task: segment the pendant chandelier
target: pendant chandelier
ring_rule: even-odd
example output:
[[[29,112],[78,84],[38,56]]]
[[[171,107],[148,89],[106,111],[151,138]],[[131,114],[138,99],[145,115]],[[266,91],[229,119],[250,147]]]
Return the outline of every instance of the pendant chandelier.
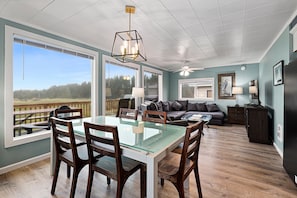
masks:
[[[111,56],[123,63],[127,62],[136,61],[146,61],[147,59],[145,53],[142,37],[140,35],[136,30],[131,30],[131,14],[135,14],[135,7],[133,6],[126,6],[125,12],[129,14],[129,30],[127,31],[116,32],[115,35],[112,48]]]

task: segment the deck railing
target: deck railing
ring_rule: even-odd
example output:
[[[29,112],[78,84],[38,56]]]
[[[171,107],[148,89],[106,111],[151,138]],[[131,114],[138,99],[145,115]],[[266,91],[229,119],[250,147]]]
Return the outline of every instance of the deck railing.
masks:
[[[19,129],[23,124],[44,124],[48,122],[49,116],[51,111],[53,111],[58,108],[65,105],[70,107],[71,108],[80,108],[82,109],[83,117],[89,117],[91,114],[91,104],[90,100],[81,100],[83,101],[67,102],[54,102],[50,103],[30,104],[24,104],[14,105],[14,127],[15,129]],[[107,99],[106,102],[106,107],[105,114],[108,115],[116,115],[118,107],[119,99]],[[21,134],[21,132],[18,133]]]

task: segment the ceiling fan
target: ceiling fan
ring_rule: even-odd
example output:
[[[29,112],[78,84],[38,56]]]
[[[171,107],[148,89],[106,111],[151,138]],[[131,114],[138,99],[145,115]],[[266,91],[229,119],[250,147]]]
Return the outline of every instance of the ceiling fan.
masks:
[[[182,76],[189,76],[189,74],[195,70],[202,70],[205,68],[191,68],[187,65],[183,65],[185,66],[181,66],[183,67],[175,72],[180,72],[178,73]]]

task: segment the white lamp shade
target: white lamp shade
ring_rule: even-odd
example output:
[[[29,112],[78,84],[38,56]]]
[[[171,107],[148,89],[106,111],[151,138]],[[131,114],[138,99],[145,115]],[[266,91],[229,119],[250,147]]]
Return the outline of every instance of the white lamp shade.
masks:
[[[256,86],[250,86],[249,89],[249,93],[252,94],[257,94],[258,91]]]
[[[140,88],[134,87],[132,89],[132,96],[135,97],[144,97],[144,88]]]
[[[236,94],[242,94],[243,92],[243,88],[241,87],[232,87],[232,94],[238,95]]]

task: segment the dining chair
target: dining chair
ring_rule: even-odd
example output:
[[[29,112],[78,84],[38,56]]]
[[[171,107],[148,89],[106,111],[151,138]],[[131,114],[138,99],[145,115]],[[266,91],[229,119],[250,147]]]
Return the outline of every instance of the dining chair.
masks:
[[[201,136],[203,128],[203,122],[201,121],[186,127],[186,131],[181,155],[173,152],[171,152],[163,159],[159,163],[158,175],[161,179],[161,185],[164,186],[164,179],[169,181],[173,183],[177,190],[180,198],[185,198],[184,186],[184,182],[188,177],[193,170],[194,170],[197,188],[198,190],[199,198],[202,198],[202,192],[200,182],[198,166],[198,158]]]
[[[88,151],[89,159],[89,172],[87,188],[86,197],[90,198],[94,172],[97,172],[102,174],[117,181],[117,192],[116,197],[118,198],[122,197],[122,191],[125,183],[129,177],[131,175],[140,169],[141,189],[141,197],[145,197],[146,185],[145,179],[146,175],[145,166],[139,162],[121,155],[121,149],[119,143],[118,130],[116,126],[101,125],[84,122],[85,133]],[[101,153],[103,156],[99,158],[95,158],[93,154],[95,152]],[[103,132],[106,134],[104,136]]]
[[[167,120],[167,113],[164,111],[159,111],[145,110],[143,114],[142,120],[145,121],[154,122],[159,123],[166,124]]]
[[[138,114],[138,110],[125,108],[120,108],[119,115],[120,118],[124,118],[137,120]]]
[[[78,109],[56,109],[54,112],[54,116],[58,118],[60,118],[65,120],[69,120],[81,118],[83,117],[82,114],[82,109],[76,108]]]
[[[73,167],[73,174],[71,187],[70,198],[74,198],[75,194],[77,180],[80,172],[83,167],[88,164],[88,155],[86,143],[85,145],[77,146],[74,135],[72,122],[69,120],[63,120],[55,117],[51,117],[52,128],[53,132],[53,138],[55,149],[55,165],[54,174],[51,191],[51,194],[54,195],[58,177],[60,166],[62,161],[67,164],[67,166]]]
[[[70,107],[66,106],[62,106],[59,108],[54,110],[54,115],[57,119],[58,118],[65,120],[69,120],[78,119],[83,117],[82,114],[82,109],[76,108],[78,109],[71,109]],[[84,141],[78,140],[76,139],[75,141],[77,146],[84,145],[85,143]],[[69,166],[67,166],[67,176],[69,179],[71,172],[71,167]],[[69,138],[65,137],[64,136],[64,140],[69,142]]]

